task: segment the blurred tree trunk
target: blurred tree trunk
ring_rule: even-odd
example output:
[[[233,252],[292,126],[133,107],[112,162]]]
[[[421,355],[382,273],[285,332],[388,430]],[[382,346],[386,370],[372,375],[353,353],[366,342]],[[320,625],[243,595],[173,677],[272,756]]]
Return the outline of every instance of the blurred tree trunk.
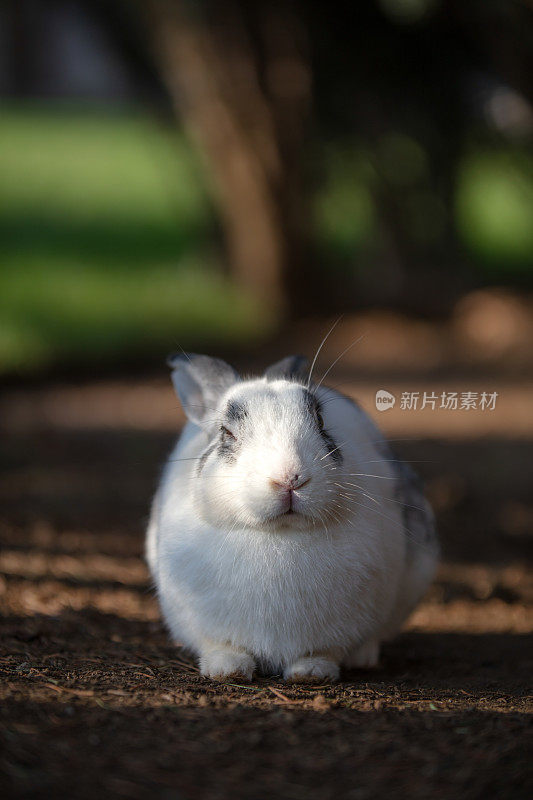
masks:
[[[297,15],[288,3],[267,2],[249,3],[230,0],[222,4],[208,1],[192,3],[185,0],[151,0],[150,9],[158,57],[176,109],[205,156],[223,223],[231,272],[240,285],[282,314],[293,313],[305,302],[304,293],[294,290],[303,267],[306,230],[300,164],[306,114],[310,95],[310,75],[305,55],[306,41]]]

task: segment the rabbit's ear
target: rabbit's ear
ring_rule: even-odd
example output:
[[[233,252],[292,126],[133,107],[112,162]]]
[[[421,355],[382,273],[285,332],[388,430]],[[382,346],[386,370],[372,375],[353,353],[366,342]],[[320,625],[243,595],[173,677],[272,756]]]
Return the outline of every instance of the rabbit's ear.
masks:
[[[178,397],[189,420],[199,425],[204,425],[208,419],[210,424],[216,413],[216,409],[221,395],[229,388],[240,379],[238,374],[232,367],[222,360],[192,353],[185,353],[181,352],[168,356],[167,363],[172,369],[171,377]]]
[[[308,376],[309,363],[306,357],[299,355],[291,355],[277,362],[268,368],[265,372],[265,377],[269,380],[275,380],[280,379],[306,381]]]

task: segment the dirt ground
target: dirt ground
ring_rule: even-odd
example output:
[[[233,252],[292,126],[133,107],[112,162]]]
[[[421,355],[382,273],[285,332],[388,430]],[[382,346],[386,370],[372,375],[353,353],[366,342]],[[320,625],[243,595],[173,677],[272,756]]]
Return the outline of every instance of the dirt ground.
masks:
[[[531,679],[533,672],[531,437],[525,422],[533,394],[510,384],[500,386],[502,399],[516,397],[516,412],[493,417],[499,424],[473,414],[460,425],[444,412],[431,418],[432,428],[408,426],[400,414],[382,419],[400,454],[418,465],[436,509],[443,546],[443,561],[437,580],[405,632],[385,648],[379,670],[344,673],[336,686],[287,686],[276,675],[247,685],[217,684],[200,676],[195,665],[166,639],[142,559],[143,526],[159,469],[181,419],[167,384],[131,382],[9,390],[1,402],[2,447],[0,591],[1,619],[0,790],[4,798],[159,798],[163,800],[236,798],[353,799],[391,797],[430,798],[532,798]],[[375,383],[362,381],[349,389],[370,399]]]

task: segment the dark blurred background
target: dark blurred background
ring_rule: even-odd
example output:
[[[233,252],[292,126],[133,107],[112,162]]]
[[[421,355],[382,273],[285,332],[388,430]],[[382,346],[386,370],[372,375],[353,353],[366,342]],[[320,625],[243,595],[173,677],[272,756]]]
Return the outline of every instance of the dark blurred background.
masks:
[[[343,311],[347,320],[363,318],[380,330],[409,331],[416,320],[434,321],[456,356],[529,363],[533,262],[533,9],[521,0],[376,0],[367,3],[213,0],[129,2],[97,0],[7,0],[0,9],[0,226],[2,270],[0,276],[0,375],[10,377],[159,365],[169,347],[244,352],[288,337],[312,351],[328,319]]]

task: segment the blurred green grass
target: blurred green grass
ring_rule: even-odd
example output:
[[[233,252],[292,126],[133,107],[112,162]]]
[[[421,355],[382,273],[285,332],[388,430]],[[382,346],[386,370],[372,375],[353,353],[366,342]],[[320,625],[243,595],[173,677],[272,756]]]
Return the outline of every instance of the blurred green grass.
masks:
[[[265,308],[236,289],[221,270],[215,233],[216,225],[204,185],[204,173],[183,136],[141,114],[100,112],[48,105],[4,108],[0,120],[0,373],[30,373],[60,364],[102,364],[162,357],[170,347],[196,347],[258,341],[274,329],[275,323]],[[533,162],[523,154],[510,161],[507,151],[477,149],[466,155],[459,170],[456,200],[456,227],[464,245],[481,272],[491,278],[531,270],[533,262]],[[377,239],[371,165],[367,156],[355,146],[348,149],[329,149],[324,160],[324,176],[314,201],[315,235],[325,257],[355,270],[361,249],[371,250]],[[384,154],[389,179],[411,180],[409,166],[416,154],[413,191],[424,177],[424,157],[418,146],[397,135]]]
[[[0,231],[2,267],[0,273],[0,372],[30,372],[57,364],[136,360],[179,346],[240,342],[245,337],[254,341],[266,334],[272,322],[263,309],[236,289],[217,267],[212,214],[203,189],[200,170],[183,137],[166,131],[145,117],[132,114],[111,115],[61,109],[5,109],[0,120]]]

